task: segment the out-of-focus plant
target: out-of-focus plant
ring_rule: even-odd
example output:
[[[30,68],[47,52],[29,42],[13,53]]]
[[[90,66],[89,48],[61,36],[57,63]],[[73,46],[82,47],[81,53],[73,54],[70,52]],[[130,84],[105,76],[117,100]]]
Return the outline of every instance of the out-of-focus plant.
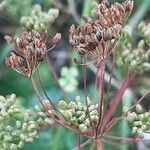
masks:
[[[36,105],[34,110],[26,109],[21,106],[21,100],[14,95],[16,94],[10,94],[12,95],[6,97],[0,96],[0,149],[10,149],[14,150],[21,149],[24,147],[25,143],[30,143],[34,141],[34,140],[38,138],[38,134],[41,129],[47,126],[49,126],[53,124],[53,120],[47,117],[46,113],[44,112],[43,112],[42,108],[41,108],[37,106]]]
[[[47,13],[42,11],[40,5],[35,5],[32,10],[31,15],[32,16],[23,16],[20,21],[22,26],[27,30],[30,31],[34,30],[40,33],[45,31],[49,29],[50,26],[58,16],[59,14],[59,10],[57,9],[52,9],[51,7]]]
[[[77,67],[74,66],[72,67],[67,68],[69,67],[63,67],[61,70],[61,76],[59,80],[60,83],[64,88],[67,92],[75,92],[77,89],[78,83],[77,79],[79,75],[79,71],[78,71]]]
[[[123,67],[121,68],[125,71],[133,71],[133,70],[139,73],[143,73],[145,71],[149,71],[150,69],[150,64],[149,60],[150,58],[149,39],[150,35],[149,28],[148,29],[149,24],[147,25],[143,22],[139,24],[139,30],[141,34],[142,38],[138,43],[138,44],[137,48],[134,48],[132,42],[132,32],[130,28],[128,27],[127,26],[123,34],[122,39],[121,45],[120,47],[120,51],[117,51],[116,54],[117,55],[116,57],[117,61],[116,62],[119,67]],[[146,45],[148,48],[149,49],[145,49]]]
[[[142,138],[144,137],[144,133],[150,133],[150,112],[144,112],[144,111],[141,105],[137,104],[139,105],[136,105],[135,112],[129,112],[127,116],[127,120],[132,128],[132,134],[135,135],[136,135]]]

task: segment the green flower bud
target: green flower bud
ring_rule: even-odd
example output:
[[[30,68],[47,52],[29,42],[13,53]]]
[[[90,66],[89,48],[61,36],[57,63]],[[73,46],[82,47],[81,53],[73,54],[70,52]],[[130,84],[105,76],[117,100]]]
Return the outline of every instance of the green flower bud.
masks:
[[[91,116],[91,120],[95,123],[98,123],[99,119],[100,118],[96,115],[92,115],[94,116]]]
[[[44,125],[44,121],[40,116],[37,120],[37,124],[40,126]]]
[[[8,132],[12,132],[13,131],[13,127],[9,125],[6,127],[6,129]]]
[[[97,110],[93,110],[90,112],[90,116],[94,115],[98,115],[98,111]]]
[[[85,118],[87,119],[84,121],[84,123],[88,128],[90,126],[90,122],[89,118]]]
[[[142,49],[143,47],[144,49],[145,43],[145,42],[146,41],[142,40],[138,43],[138,48]]]
[[[71,115],[75,115],[76,112],[75,109],[69,109],[69,111],[73,114]]]
[[[26,138],[25,141],[29,143],[32,143],[34,139],[32,138]]]
[[[4,138],[3,140],[7,142],[11,142],[13,138],[12,137],[10,134],[6,134],[5,133]]]
[[[62,99],[59,103],[59,107],[63,110],[64,110],[68,108],[68,104],[64,101]]]
[[[133,127],[132,130],[132,134],[135,134],[137,132],[138,128],[137,127]]]
[[[85,120],[86,114],[83,113],[78,119],[79,123],[81,123]]]
[[[147,127],[146,125],[142,125],[141,128],[144,132],[145,131]]]
[[[138,26],[138,28],[142,34],[144,32],[146,28],[146,24],[143,22],[141,22]]]
[[[140,121],[144,121],[144,114],[140,114],[139,116],[138,114],[138,118]]]
[[[0,102],[4,103],[6,101],[5,97],[4,97],[0,95]]]
[[[24,146],[24,142],[22,141],[20,141],[18,145],[18,148],[22,149]]]
[[[82,133],[86,133],[88,130],[87,126],[84,124],[80,124],[79,127],[80,132]]]
[[[84,112],[79,110],[80,111],[76,111],[76,116],[79,117],[83,114],[86,114]]]
[[[140,104],[137,104],[135,108],[137,112],[138,113],[142,113],[143,112],[143,108],[142,107]]]
[[[76,96],[76,101],[77,103],[80,102],[80,96]]]
[[[70,123],[77,127],[79,126],[79,124],[76,117],[72,117],[70,120]]]
[[[50,119],[48,118],[46,118],[44,119],[45,123],[46,123],[50,125],[52,125],[53,121]]]
[[[53,17],[53,20],[57,18],[59,14],[59,10],[57,9],[52,9],[52,8],[48,11],[48,15]]]
[[[16,144],[11,144],[10,147],[11,150],[17,150],[18,148]]]
[[[137,119],[137,115],[134,111],[133,113],[130,113],[127,117],[127,121],[131,123],[132,122]]]
[[[69,119],[73,116],[72,115],[71,111],[67,110],[65,110],[63,115],[68,119]]]
[[[76,109],[77,105],[75,102],[71,101],[68,105],[68,108],[72,109],[70,108]]]
[[[144,115],[144,116],[146,120],[149,116],[150,118],[150,113],[148,112],[147,111]]]
[[[38,112],[38,114],[39,116],[45,118],[43,117],[47,117],[46,113],[42,112]]]
[[[143,131],[142,129],[138,129],[137,131],[137,135],[141,138],[145,137],[144,136]]]
[[[91,105],[89,108],[90,113],[92,110],[96,110],[96,108],[97,110],[96,105]]]

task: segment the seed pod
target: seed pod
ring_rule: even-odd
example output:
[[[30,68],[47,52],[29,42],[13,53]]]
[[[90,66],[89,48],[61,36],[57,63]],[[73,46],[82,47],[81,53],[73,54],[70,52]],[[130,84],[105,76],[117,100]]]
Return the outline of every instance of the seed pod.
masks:
[[[94,116],[91,116],[91,120],[95,123],[98,123],[99,119],[100,118],[96,115],[92,115]]]
[[[141,105],[139,104],[137,104],[135,110],[136,108],[137,113],[142,113],[143,111],[143,109]]]
[[[96,109],[96,106],[95,105],[91,105],[89,108],[90,113],[91,111]]]
[[[67,119],[69,119],[73,116],[72,115],[71,111],[67,110],[65,110],[63,114]]]
[[[138,118],[140,121],[144,121],[144,114],[140,114],[139,116],[138,114]]]
[[[79,127],[80,132],[82,133],[86,133],[88,130],[87,126],[84,124],[80,124]]]
[[[138,129],[137,131],[137,135],[141,138],[145,137],[144,136],[143,133],[143,130],[142,129]]]
[[[142,125],[141,128],[143,131],[146,130],[147,126],[146,125]]]
[[[85,120],[86,114],[83,113],[78,119],[79,123],[81,123]]]
[[[74,125],[76,127],[80,126],[79,125],[78,121],[76,117],[72,117],[70,120],[70,123]]]
[[[84,112],[79,110],[80,111],[76,111],[76,116],[79,117],[83,114],[86,114]]]
[[[96,110],[92,110],[90,113],[91,116],[96,115],[98,116],[98,111]]]
[[[64,110],[68,108],[68,104],[64,101],[62,99],[59,103],[59,107],[63,110]]]
[[[138,133],[137,132],[138,128],[137,127],[133,127],[132,130],[132,134]]]
[[[76,109],[77,105],[75,102],[71,101],[68,105],[68,108],[70,109],[74,108],[72,109]]]
[[[84,123],[88,128],[90,126],[90,122],[89,118],[85,118],[87,119],[84,121]]]

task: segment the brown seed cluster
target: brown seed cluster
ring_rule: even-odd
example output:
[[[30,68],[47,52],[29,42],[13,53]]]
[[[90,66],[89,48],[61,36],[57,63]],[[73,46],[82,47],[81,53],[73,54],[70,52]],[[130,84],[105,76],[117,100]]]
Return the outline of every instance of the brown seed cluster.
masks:
[[[133,2],[132,0],[128,0],[126,1],[122,4],[117,3],[117,2],[112,5],[106,0],[103,0],[101,4],[99,4],[96,10],[94,20],[89,17],[83,17],[84,23],[85,21],[85,26],[78,27],[74,25],[71,26],[70,31],[69,39],[70,43],[73,47],[77,48],[79,53],[82,55],[89,55],[96,62],[94,63],[99,63],[101,60],[106,58],[110,52],[110,48],[111,50],[120,36],[122,32],[122,30],[128,15],[129,15],[133,8]]]
[[[6,58],[6,64],[7,66],[12,68],[22,74],[28,77],[31,77],[39,65],[40,63],[44,58],[48,51],[46,45],[47,38],[45,33],[42,35],[35,31],[31,31],[33,32],[23,32],[22,36],[20,38],[18,37],[10,38],[12,37],[6,36],[7,41],[12,44],[13,48],[13,52],[12,52],[10,57]],[[55,36],[55,44],[59,41],[57,37],[59,35]],[[59,36],[60,38],[60,35]]]

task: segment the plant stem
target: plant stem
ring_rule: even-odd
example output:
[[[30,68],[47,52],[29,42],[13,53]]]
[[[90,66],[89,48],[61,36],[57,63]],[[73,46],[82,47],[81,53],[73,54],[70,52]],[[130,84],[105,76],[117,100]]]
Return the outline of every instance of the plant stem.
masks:
[[[46,60],[48,64],[49,70],[51,71],[54,78],[56,82],[59,86],[61,90],[66,98],[67,101],[71,101],[70,97],[67,93],[63,87],[63,85],[62,87],[60,83],[57,75],[51,64],[51,62],[48,56],[46,56]]]
[[[103,150],[103,145],[101,140],[100,139],[96,139],[97,150]]]
[[[131,74],[127,74],[122,83],[121,86],[118,91],[115,97],[112,102],[111,106],[110,107],[106,113],[103,119],[103,124],[101,129],[102,131],[102,135],[103,133],[103,132],[106,127],[106,126],[110,120],[117,108],[121,101],[123,95],[125,91],[129,85],[129,84],[134,77],[135,77],[135,73],[129,73]]]
[[[78,150],[80,150],[80,133],[78,133]]]

